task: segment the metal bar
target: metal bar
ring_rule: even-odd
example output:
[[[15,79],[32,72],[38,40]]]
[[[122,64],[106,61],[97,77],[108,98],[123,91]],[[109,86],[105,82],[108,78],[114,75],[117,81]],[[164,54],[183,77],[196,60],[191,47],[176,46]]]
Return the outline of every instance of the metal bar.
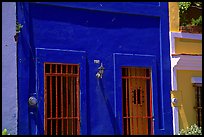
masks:
[[[78,119],[78,117],[65,117],[61,118],[63,117],[60,117],[56,118],[46,118],[49,120],[54,120],[59,119],[57,120],[64,119]]]
[[[137,90],[140,89],[141,83],[140,84],[140,79],[143,77],[140,76],[136,76],[139,78],[138,81],[138,85]],[[136,134],[139,134],[139,119],[137,119],[137,127],[136,132],[137,130]],[[140,109],[139,107],[138,109],[138,100],[137,102],[137,115],[139,116],[141,110]],[[139,69],[138,68],[137,72],[140,73]],[[136,92],[136,96],[138,96],[138,92]],[[135,67],[135,69],[136,69],[136,68]]]
[[[59,77],[55,76],[56,80],[55,82],[56,92],[56,119],[57,117],[56,122],[56,135],[58,135],[58,78]],[[55,68],[56,71],[55,71],[57,74],[57,65],[55,65],[56,70]]]
[[[76,109],[77,106],[76,106],[76,78],[73,78],[73,117],[75,117]],[[73,119],[73,128],[74,128],[74,131],[73,131],[75,135],[75,131],[77,131],[77,129],[76,129],[75,120]],[[74,70],[73,71],[74,72]],[[72,66],[73,67],[73,66]],[[74,69],[74,68],[73,69]]]
[[[136,132],[137,130],[136,134],[139,134],[139,119],[135,120],[137,121],[137,125],[136,128],[137,126]],[[137,102],[136,108],[137,110],[136,109],[137,112],[138,117],[139,115],[141,110],[138,108],[138,100],[135,102]],[[141,85],[140,84],[140,80],[138,80],[138,86],[137,91],[139,87],[139,90]],[[137,96],[138,91],[136,92],[136,96],[137,100],[139,98],[137,97],[138,95]]]
[[[70,64],[62,63],[49,63],[50,65],[70,65]],[[78,66],[78,64],[71,64],[72,66]],[[47,63],[47,64],[48,64],[48,63]]]
[[[50,116],[52,119],[52,75],[50,78]],[[52,135],[52,120],[49,122],[51,123],[50,128],[51,128],[50,131],[51,133],[50,134]],[[50,65],[50,73],[52,73],[52,65]]]
[[[146,99],[146,103],[144,107],[146,107],[146,114],[144,115],[148,116],[148,110],[149,112],[148,107],[148,96],[147,91],[148,93],[147,88],[147,84],[150,84],[146,82],[148,81],[147,80],[146,78],[144,85],[145,83],[144,90],[144,95]],[[149,120],[148,118],[145,122],[146,126],[147,124],[146,130],[146,134],[148,134],[149,127],[148,123],[149,124],[148,120]],[[144,74],[147,78],[147,73],[148,69],[144,69]],[[149,95],[150,97],[150,92]],[[150,103],[150,102],[149,101],[149,103]],[[150,107],[151,107],[151,106],[150,105]],[[150,111],[150,113],[151,113],[151,112]],[[151,125],[150,124],[150,126],[151,126]]]
[[[138,110],[139,112],[138,107],[138,101],[136,100],[136,116],[140,115],[139,114],[139,113]],[[136,120],[136,134],[138,134],[138,117]],[[138,87],[139,87],[137,83],[138,79],[136,79],[136,98],[137,100],[137,91]],[[137,75],[137,71],[135,67],[135,77]]]
[[[128,80],[130,79],[127,79],[126,84],[126,116],[129,116],[128,109]],[[129,125],[128,118],[126,124],[127,128],[126,131],[128,136],[129,132]]]
[[[71,85],[71,91],[70,89],[71,93],[71,117],[73,117],[73,78],[71,78],[71,82],[70,87]],[[72,136],[74,131],[73,130],[74,130],[73,123],[73,118],[72,120]],[[71,74],[73,74],[73,66],[71,66]]]
[[[67,109],[66,113],[66,117],[68,117],[68,108],[69,110],[68,101],[69,96],[68,93],[68,77],[66,77],[66,109],[67,107],[66,111]],[[67,135],[69,134],[68,131],[69,131],[68,128],[69,130],[68,120],[69,119],[66,120],[67,124]],[[66,73],[68,73],[68,65],[66,65]]]
[[[138,76],[122,76],[122,79],[150,79],[150,77]],[[51,74],[46,74],[49,75]]]
[[[133,115],[133,105],[131,93],[130,91],[133,91],[132,82],[132,80],[128,81],[130,82],[130,87],[129,96],[131,96],[131,98],[129,99],[130,105],[130,109],[132,117]],[[133,119],[130,119],[131,125],[130,132],[131,136],[133,131],[134,133],[133,129],[134,131],[133,127],[134,123],[133,125]],[[129,70],[129,74],[131,75],[131,71],[132,72],[130,68]]]
[[[78,74],[66,74],[54,73],[48,74],[50,73],[46,73],[45,76],[65,76],[74,77],[78,77],[80,75]]]
[[[145,85],[146,83],[145,88],[145,93],[147,97],[147,103],[146,108],[147,106],[147,113],[146,111],[147,115],[146,113],[147,117],[149,115],[151,115],[151,91],[150,84],[150,80],[146,80]],[[147,121],[148,125],[147,126],[147,132],[146,130],[147,134],[149,134],[149,128],[151,133],[151,119],[148,118]],[[145,70],[145,75],[146,77],[150,76],[149,73],[150,70],[148,69]],[[149,122],[150,120],[150,124],[149,126]]]
[[[151,116],[130,116],[128,117],[122,117],[125,118],[154,118]]]
[[[122,126],[122,130],[123,136],[125,131],[124,129],[125,127],[124,120],[123,116],[124,118],[124,106],[125,106],[123,102],[124,102],[124,89],[125,85],[124,87],[124,82],[122,79],[122,119],[123,117],[122,121],[123,119]],[[121,74],[123,75],[125,73],[123,68],[121,68],[123,73]],[[126,81],[126,80],[125,79],[125,81]]]
[[[44,124],[45,126],[44,127],[45,135],[47,135],[47,78],[44,74],[45,81],[44,79],[44,87],[45,85],[44,92],[44,99],[45,97],[44,102],[44,108],[45,106],[44,111],[45,109],[44,114],[44,118],[45,116],[44,120]],[[44,73],[45,75],[46,67],[45,69],[46,65],[45,63],[44,66]]]
[[[63,112],[64,107],[63,104],[63,76],[61,76],[61,112],[62,122],[61,120],[62,128],[61,127],[62,131],[61,129],[62,135],[64,134],[64,125],[63,121],[64,123]],[[62,64],[60,65],[61,69],[60,67],[61,71],[61,75],[62,73]]]
[[[140,86],[138,94],[139,94],[138,97],[139,98],[141,99],[140,101],[141,101],[139,105],[140,109],[140,112],[142,116],[146,116],[147,109],[146,106],[146,100],[147,102],[146,98],[146,94],[144,94],[145,98],[144,99],[144,104],[142,101],[142,96],[141,97],[143,90],[144,92],[144,86],[146,85],[144,85],[147,79],[144,79],[144,80],[140,78],[139,82],[140,80]],[[143,118],[140,119],[141,122],[141,126],[139,130],[140,132],[140,134],[145,134],[145,129],[147,129],[147,127],[145,127],[145,119]],[[141,68],[143,69],[138,69],[138,71],[141,75],[145,77],[144,72],[145,68]]]
[[[143,108],[139,107],[139,103],[138,105],[139,101],[137,101],[137,116],[138,114],[137,123],[137,134],[141,134],[139,128],[140,128],[139,125],[140,127],[140,123],[141,125],[143,121],[141,120],[143,119],[138,117],[143,117]],[[141,83],[142,85],[141,80],[146,80],[146,78],[142,79],[142,76],[137,76],[141,78],[137,79],[138,83],[136,95],[137,95],[137,100],[139,97],[138,98],[139,94],[137,93],[141,92]],[[140,68],[136,68],[137,74],[138,75],[142,74],[141,73],[141,69]]]
[[[77,86],[76,84],[77,88],[77,94],[76,92],[77,101],[77,133],[79,136],[80,132],[80,126],[79,123],[80,125],[79,111],[79,96],[78,98],[79,94],[78,96],[79,92],[79,77],[77,77]],[[77,72],[79,75],[79,65],[77,68]]]
[[[152,117],[153,119],[152,108],[152,102],[153,104],[152,99],[152,86],[151,82],[152,84],[151,80],[151,78],[149,82],[150,86],[150,120],[151,126],[150,124],[151,128],[151,133],[150,133],[152,136],[153,132],[153,120]],[[149,76],[151,76],[151,73],[149,69]]]
[[[147,99],[146,99],[147,97],[145,93],[144,94],[145,98],[144,99],[144,104],[141,100],[140,104],[141,102],[140,107],[141,109],[142,107],[141,114],[142,116],[146,116],[147,110],[146,105]],[[141,128],[139,128],[143,130],[140,130],[141,134],[146,134],[145,131],[145,129],[148,130],[148,123],[147,125],[145,120],[147,120],[143,118],[139,119],[141,120]],[[138,95],[140,99],[142,99],[142,95],[141,97],[143,91],[145,91],[145,89],[146,83],[145,83],[147,79],[142,80],[141,78],[140,81],[141,85],[140,88],[140,92],[138,94],[140,95]],[[139,70],[139,72],[143,75],[141,76],[147,77],[144,75],[144,71],[147,69],[144,68],[142,69]]]

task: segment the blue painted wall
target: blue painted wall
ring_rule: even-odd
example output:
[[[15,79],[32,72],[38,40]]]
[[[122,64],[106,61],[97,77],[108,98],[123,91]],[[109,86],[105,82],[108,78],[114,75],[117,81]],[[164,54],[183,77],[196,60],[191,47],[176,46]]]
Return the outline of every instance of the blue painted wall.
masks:
[[[83,81],[81,85],[81,117],[82,121],[81,134],[122,134],[122,127],[121,123],[122,113],[120,108],[121,100],[121,81],[119,80],[121,76],[121,71],[120,67],[124,65],[133,66],[146,66],[152,68],[153,72],[153,88],[154,122],[154,134],[172,134],[172,116],[170,102],[170,63],[169,52],[168,3],[151,2],[149,3],[137,2],[101,3],[97,2],[91,3],[78,2],[60,3],[45,2],[43,3],[18,3],[17,8],[18,14],[18,19],[24,26],[19,37],[18,52],[19,108],[19,125],[18,130],[19,134],[43,134],[43,77],[43,63],[47,61],[58,62],[68,62],[78,63],[82,66],[80,71],[85,73],[81,73],[80,79]],[[96,79],[96,73],[99,65],[94,63],[95,59],[100,60],[106,68],[102,79]],[[27,103],[27,98],[34,94],[39,100],[38,108],[34,109],[30,108]],[[146,61],[146,56],[150,57]]]
[[[15,43],[14,36],[16,32],[16,3],[14,2],[2,2],[2,131],[5,127],[6,128],[10,134],[15,135],[17,134],[17,76],[17,67],[16,52],[17,48]]]

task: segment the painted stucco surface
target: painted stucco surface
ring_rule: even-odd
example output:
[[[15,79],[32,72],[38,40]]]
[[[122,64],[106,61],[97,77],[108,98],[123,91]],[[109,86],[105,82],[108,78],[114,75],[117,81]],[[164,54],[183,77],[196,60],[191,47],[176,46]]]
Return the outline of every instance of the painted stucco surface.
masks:
[[[182,38],[176,38],[175,41],[176,46],[175,47],[175,53],[181,53],[196,54],[202,54],[202,40],[185,39]]]
[[[195,90],[191,82],[191,78],[194,77],[202,77],[202,71],[184,70],[178,70],[177,72],[178,88],[178,92],[181,92],[181,96],[178,96],[178,99],[181,103],[179,107],[179,128],[182,129],[190,126],[191,125],[196,123],[196,112],[194,108],[195,104]]]
[[[47,3],[17,3],[18,21],[24,25],[19,37],[18,50],[18,75],[19,121],[18,134],[44,134],[43,116],[44,112],[44,102],[43,98],[44,94],[44,78],[43,63],[48,62],[67,63],[65,64],[75,63],[80,64],[81,112],[81,126],[80,130],[81,134],[99,135],[100,134],[122,134],[122,120],[123,118],[122,107],[121,77],[122,73],[120,68],[123,66],[135,66],[152,68],[153,85],[154,125],[154,134],[172,134],[172,113],[170,103],[170,72],[169,45],[168,7],[167,3],[157,3],[149,5],[134,3],[66,3]],[[103,63],[105,71],[102,79],[97,79],[96,76],[98,65],[94,63],[96,59]],[[38,105],[35,110],[28,106],[27,100],[30,95],[35,95],[38,100]]]
[[[13,134],[17,134],[17,77],[16,56],[16,44],[14,40],[16,20],[16,6],[15,2],[3,2],[2,5],[2,131],[5,127],[7,129],[9,133]]]
[[[178,2],[170,2],[168,3],[169,5],[169,18],[170,24],[169,25],[170,27],[170,31],[178,32],[179,30],[179,11],[178,13],[179,9]]]

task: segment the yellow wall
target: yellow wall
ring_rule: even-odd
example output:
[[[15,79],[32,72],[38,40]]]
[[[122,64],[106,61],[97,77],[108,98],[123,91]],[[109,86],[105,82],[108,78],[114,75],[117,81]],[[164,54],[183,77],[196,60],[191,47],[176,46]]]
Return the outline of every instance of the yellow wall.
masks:
[[[170,25],[169,23],[170,31],[174,32],[178,32],[179,30],[179,9],[178,2],[168,2],[169,10],[169,21]]]
[[[183,38],[176,38],[175,41],[175,46],[176,44],[175,49],[175,53],[182,53],[197,54],[202,54],[202,40],[185,39]]]
[[[195,106],[195,90],[192,83],[191,82],[191,78],[194,77],[202,77],[202,70],[200,71],[186,70],[177,70],[177,91],[171,91],[171,98],[175,98],[174,97],[178,99],[178,103],[176,104],[172,104],[172,106],[177,106],[179,109],[179,128],[180,130],[184,128],[185,129],[191,125],[196,123],[196,112],[193,107]],[[202,54],[202,40],[197,40],[180,38],[176,38],[175,41],[175,53],[178,54],[182,53],[193,54]],[[179,9],[178,2],[169,2],[169,22],[170,32],[179,32]]]
[[[202,77],[202,71],[183,70],[182,70],[177,70],[177,88],[180,93],[181,96],[178,96],[178,101],[180,102],[179,109],[179,129],[181,129],[189,127],[191,125],[196,123],[196,112],[193,108],[195,105],[195,91],[191,82],[191,78],[194,77]]]

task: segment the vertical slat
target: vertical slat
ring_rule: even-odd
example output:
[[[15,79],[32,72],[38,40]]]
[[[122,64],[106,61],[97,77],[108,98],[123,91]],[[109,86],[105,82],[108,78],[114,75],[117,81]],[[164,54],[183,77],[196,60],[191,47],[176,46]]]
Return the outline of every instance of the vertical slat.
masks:
[[[50,76],[50,118],[52,118],[52,76]],[[51,130],[50,128],[51,133],[50,133],[52,136],[52,119],[50,120],[51,122],[50,121],[51,127],[50,125]],[[50,73],[52,73],[52,64],[50,64]]]
[[[150,86],[149,84],[150,88],[150,120],[151,126],[150,124],[151,128],[151,133],[149,134],[153,134],[153,121],[152,108],[152,102],[153,104],[152,99],[152,86],[151,82],[152,84],[151,79],[151,73],[149,69],[149,75],[148,75],[150,78],[149,82]]]
[[[78,72],[77,75],[78,73],[77,78],[77,133],[79,136],[80,132],[80,124],[79,111],[79,67],[78,65],[77,72]]]
[[[146,115],[145,111],[146,113],[145,108],[145,104],[142,103],[142,101],[143,100],[139,100],[141,101],[140,103],[142,104],[139,104],[143,106],[139,108],[141,108],[141,115],[140,122],[141,120],[140,131],[139,129],[140,133],[141,134],[145,134],[145,129],[147,129],[147,127],[144,128],[145,124],[144,126],[145,119],[146,121],[145,115],[146,117],[145,113]],[[142,90],[145,90],[143,89],[144,83],[143,79],[139,79],[140,83],[141,83],[140,86],[140,94],[138,95],[140,99],[143,99],[141,98]],[[138,69],[138,71],[140,75],[140,76],[145,77],[143,74],[144,69],[142,68],[140,69]]]
[[[146,102],[148,102],[148,94],[149,94],[150,97],[150,93],[147,92],[151,92],[152,91],[147,91],[147,84],[150,84],[148,83],[147,83],[147,79],[145,79],[144,84],[145,84],[144,87],[144,95],[146,98]],[[145,103],[146,111],[146,117],[148,118],[145,118],[146,132],[147,135],[148,133],[148,125],[149,127],[148,122],[149,121],[148,114],[148,109],[147,111],[148,107],[147,105],[149,104]],[[145,71],[144,76],[147,77],[147,74],[146,74],[148,70],[149,69],[144,69],[144,73]],[[149,110],[151,107],[152,106],[149,106]],[[150,101],[149,103],[151,104]]]
[[[55,82],[56,92],[56,135],[58,135],[58,76],[55,76],[56,80]],[[57,71],[57,64],[55,65],[56,69],[56,73]]]
[[[72,77],[73,81],[73,85],[72,83],[73,89],[73,119],[72,117],[73,125],[73,134],[75,134],[76,129],[75,122],[76,118],[75,120],[76,105],[76,98],[75,100],[76,94],[76,77]],[[74,72],[74,69],[73,71],[74,67],[72,65],[72,72]],[[73,74],[72,73],[72,75],[73,75]]]
[[[136,134],[138,134],[138,119],[139,113],[138,104],[137,100],[136,101],[136,118],[137,116],[136,121]],[[137,78],[136,80],[136,84],[137,82],[136,87],[136,99],[137,99],[137,89],[139,88],[138,83],[139,85],[138,80]],[[135,76],[137,76],[137,69],[135,67]]]
[[[69,110],[68,101],[69,96],[68,91],[68,76],[66,76],[66,109],[67,107],[66,112],[66,118],[67,122],[66,120],[67,124],[67,136],[68,134],[68,130],[69,132],[68,128],[69,130],[68,117],[69,117],[68,114],[68,108]],[[68,74],[68,65],[66,65],[66,74]]]
[[[63,76],[59,77],[61,78],[61,119],[62,117],[61,122],[62,125],[61,128],[62,136],[64,133],[64,125],[63,121],[64,123],[63,110],[64,109],[63,102]],[[62,64],[60,65],[61,69],[60,67],[61,71],[61,74],[63,74],[62,69]]]
[[[148,123],[149,119],[148,111],[150,114],[150,106],[151,108],[150,103],[150,90],[149,90],[146,88],[150,86],[148,80],[148,79],[145,79],[144,84],[144,94],[146,97],[146,101],[147,99],[146,103],[147,102],[145,106],[146,108],[146,117],[148,118],[145,118],[145,123],[147,127],[146,128],[146,134],[148,134],[149,126],[150,126],[152,125],[148,125],[149,121]],[[144,75],[146,78],[148,77],[147,73],[149,69],[144,69]],[[149,109],[148,106],[148,101],[149,103]]]
[[[129,121],[128,118],[129,120],[129,115],[128,110],[129,112],[128,107],[129,109],[128,104],[128,100],[129,102],[128,97],[128,78],[126,81],[126,116],[127,124],[127,128],[126,132],[127,130],[127,135],[129,135]],[[127,73],[128,75],[128,72]]]
[[[143,88],[141,89],[143,89],[141,93],[143,93],[144,98],[145,96],[144,101],[144,106],[143,106],[145,109],[145,118],[143,118],[143,121],[145,128],[143,128],[144,134],[148,134],[148,126],[149,128],[148,122],[149,118],[148,117],[148,110],[149,112],[148,107],[148,100],[149,102],[147,92],[148,92],[147,89],[147,78],[146,80],[147,76],[146,72],[147,74],[147,70],[145,67],[143,70],[143,75],[145,78],[143,81]]]
[[[45,77],[44,82],[44,88],[45,86],[44,93],[44,108],[45,106],[44,111],[45,109],[44,114],[44,124],[45,126],[44,127],[45,135],[47,135],[47,77],[45,75],[46,67],[45,69],[46,65],[45,63],[44,66],[44,79]]]
[[[125,85],[124,87],[124,81],[126,82],[126,80],[127,79],[123,80],[123,75],[125,75],[125,71],[123,67],[122,70],[122,122],[123,120],[122,125],[122,132],[124,136],[125,134],[125,129],[124,131],[125,127],[125,126],[124,122],[125,124],[124,120],[125,122],[124,115],[125,117],[124,113],[125,109],[124,111],[124,105],[125,107],[124,102],[124,89]]]
[[[74,126],[73,119],[73,108],[74,110],[73,105],[74,107],[73,102],[73,77],[71,77],[71,86],[70,84],[71,88],[71,112],[72,126],[72,136],[73,134],[74,130],[73,132],[74,129],[73,124]],[[73,67],[71,64],[71,74],[73,74]]]
[[[140,135],[139,131],[139,121],[141,118],[137,118],[137,131],[136,129],[138,135],[139,133]],[[140,116],[140,112],[141,110],[142,109],[138,108],[138,100],[137,103],[137,111],[138,109],[137,113],[138,115],[137,116],[139,117]],[[140,80],[141,79],[138,79],[138,86],[137,90],[140,89],[140,85],[141,87],[140,83],[141,85]],[[136,96],[138,96],[138,93],[137,95],[138,92],[136,92]],[[137,69],[138,71],[137,72],[139,73],[139,69]]]
[[[130,81],[130,92],[129,93],[131,97],[129,100],[130,104],[130,114],[131,112],[130,117],[131,115],[130,120],[131,124],[130,131],[131,136],[133,133],[133,116],[132,118],[133,114],[133,105],[131,93],[133,90],[133,89],[132,85],[133,87],[132,83],[133,79],[130,79],[129,83]],[[132,70],[133,69],[128,69],[129,71],[130,76],[132,73],[131,74]]]

